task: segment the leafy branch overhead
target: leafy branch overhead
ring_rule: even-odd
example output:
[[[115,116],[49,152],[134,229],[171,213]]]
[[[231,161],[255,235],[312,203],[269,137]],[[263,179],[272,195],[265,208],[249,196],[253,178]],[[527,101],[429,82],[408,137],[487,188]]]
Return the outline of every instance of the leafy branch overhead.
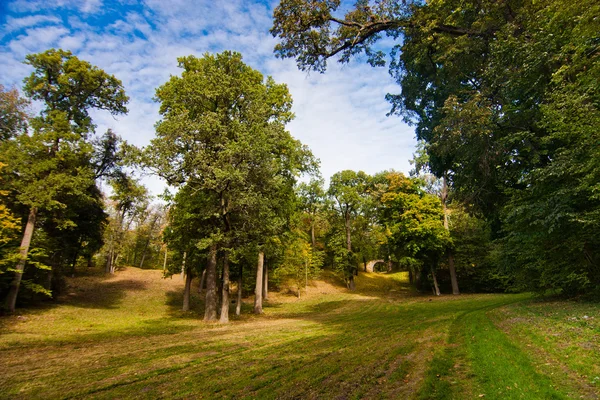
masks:
[[[454,21],[442,19],[424,22],[414,18],[420,1],[380,1],[376,2],[358,1],[354,8],[343,14],[341,0],[282,0],[274,12],[274,24],[270,32],[282,41],[275,46],[276,55],[283,58],[296,58],[299,69],[323,72],[327,69],[327,59],[339,55],[339,62],[347,62],[354,56],[363,53],[368,57],[368,62],[373,66],[385,65],[385,53],[374,45],[384,34],[395,39],[406,31],[419,30],[431,33],[442,33],[454,36],[469,36],[485,38],[491,37],[497,28],[493,25],[476,26],[462,26]],[[505,12],[511,12],[509,6]]]

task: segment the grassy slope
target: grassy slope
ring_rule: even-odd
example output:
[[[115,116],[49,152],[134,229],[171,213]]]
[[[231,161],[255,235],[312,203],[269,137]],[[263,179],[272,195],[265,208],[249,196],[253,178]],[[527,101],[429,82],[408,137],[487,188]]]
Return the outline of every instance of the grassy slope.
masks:
[[[290,296],[275,295],[262,316],[252,316],[247,305],[243,317],[225,326],[201,323],[197,312],[183,313],[178,311],[183,283],[179,277],[162,281],[159,271],[146,271],[130,268],[112,277],[89,276],[71,279],[69,293],[59,304],[0,319],[0,398],[322,398],[480,398],[589,398],[600,396],[599,359],[600,312],[597,305],[535,302],[524,295],[469,295],[435,298],[414,295],[407,287],[404,274],[361,274],[357,280],[358,291],[352,294],[321,282],[299,301]]]

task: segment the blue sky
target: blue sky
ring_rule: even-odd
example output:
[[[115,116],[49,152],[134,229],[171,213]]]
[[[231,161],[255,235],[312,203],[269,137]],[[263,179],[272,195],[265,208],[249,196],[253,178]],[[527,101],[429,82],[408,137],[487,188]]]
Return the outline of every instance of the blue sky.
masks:
[[[278,1],[211,0],[0,0],[0,84],[20,87],[23,78],[32,71],[22,63],[26,55],[52,48],[64,48],[121,79],[131,100],[128,115],[115,118],[104,112],[92,113],[98,132],[111,128],[132,144],[146,146],[154,135],[154,124],[159,119],[158,106],[153,100],[154,91],[172,75],[179,74],[176,57],[228,50],[241,51],[247,64],[280,82],[287,84],[294,100],[295,120],[287,126],[291,133],[309,147],[320,160],[322,174],[327,179],[335,172],[346,169],[362,170],[370,174],[386,169],[408,172],[415,143],[414,132],[397,117],[385,117],[390,108],[384,97],[387,92],[397,93],[399,89],[384,68],[373,68],[357,60],[343,66],[331,61],[325,74],[301,72],[297,69],[293,60],[276,59],[272,50],[277,41],[268,32],[272,23],[272,11]],[[157,178],[145,178],[145,182],[154,193],[161,192],[163,186]]]

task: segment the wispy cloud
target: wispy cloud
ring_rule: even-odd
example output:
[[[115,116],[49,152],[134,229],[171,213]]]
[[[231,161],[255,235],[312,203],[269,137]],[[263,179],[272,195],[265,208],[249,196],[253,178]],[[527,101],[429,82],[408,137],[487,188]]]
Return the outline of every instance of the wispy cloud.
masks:
[[[54,47],[65,48],[121,79],[131,99],[129,115],[116,118],[101,112],[93,113],[99,132],[110,127],[133,144],[146,146],[154,135],[154,124],[159,119],[158,106],[152,99],[156,88],[174,74],[179,74],[176,57],[228,50],[241,51],[246,63],[281,82],[287,83],[294,99],[294,111],[297,117],[288,127],[292,134],[310,147],[321,160],[323,176],[327,178],[341,169],[361,169],[371,173],[392,168],[409,171],[408,160],[414,150],[414,133],[396,117],[384,117],[390,106],[384,100],[385,93],[398,90],[384,68],[375,69],[359,62],[341,66],[333,62],[327,74],[308,74],[298,71],[293,61],[276,59],[272,54],[276,41],[268,33],[271,23],[271,5],[243,0],[217,1],[160,0],[130,1],[71,0],[43,1],[9,0],[8,8],[11,13],[0,31],[0,82],[6,85],[19,84],[31,70],[21,63],[26,54]],[[154,193],[163,191],[156,180],[150,180]]]
[[[9,9],[18,13],[32,13],[40,11],[63,9],[73,9],[86,14],[98,12],[101,8],[103,3],[102,0],[54,0],[50,1],[46,0],[14,0],[9,2]]]
[[[26,15],[28,16],[17,18],[8,16],[6,23],[2,26],[2,30],[4,34],[6,34],[14,32],[24,28],[32,27],[44,24],[56,24],[61,22],[60,18],[54,16],[44,15]]]

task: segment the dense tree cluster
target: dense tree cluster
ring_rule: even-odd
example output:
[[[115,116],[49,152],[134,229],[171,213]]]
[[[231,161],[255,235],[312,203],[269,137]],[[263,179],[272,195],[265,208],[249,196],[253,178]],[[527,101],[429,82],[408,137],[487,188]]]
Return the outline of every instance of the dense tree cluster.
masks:
[[[244,294],[254,293],[254,313],[261,313],[271,285],[290,284],[298,297],[323,268],[330,268],[353,291],[356,276],[378,259],[377,270],[403,269],[419,289],[439,292],[529,290],[576,295],[600,292],[599,184],[600,70],[600,5],[579,0],[519,1],[360,1],[350,8],[338,0],[283,0],[275,10],[272,33],[280,39],[275,54],[296,59],[300,69],[324,72],[331,57],[343,62],[362,56],[374,67],[387,64],[401,92],[387,95],[392,112],[415,126],[419,143],[410,177],[392,170],[369,175],[361,171],[339,171],[325,185],[311,152],[285,130],[293,117],[291,96],[286,86],[246,65],[238,52],[179,57],[180,76],[173,76],[155,91],[160,113],[155,139],[142,150],[124,143],[113,130],[97,136],[89,111],[102,110],[117,115],[126,113],[128,99],[119,80],[64,50],[51,50],[25,58],[34,72],[24,80],[23,93],[0,86],[0,295],[9,313],[19,300],[60,293],[64,275],[76,273],[77,265],[98,266],[110,275],[123,266],[163,269],[166,277],[181,273],[185,278],[183,310],[190,310],[193,279],[198,278],[205,320],[227,322],[231,303],[239,316]],[[138,166],[159,175],[176,191],[157,204],[131,173]],[[38,115],[30,113],[31,100],[43,105]]]
[[[465,2],[460,0],[420,1],[358,1],[354,7],[342,7],[339,1],[283,0],[275,11],[272,33],[281,39],[275,50],[279,56],[296,58],[299,68],[324,71],[328,59],[337,55],[342,63],[363,54],[372,65],[384,65],[388,55],[390,72],[400,85],[401,93],[386,96],[392,105],[391,113],[400,115],[415,126],[418,139],[422,141],[429,156],[429,167],[437,177],[447,179],[455,202],[460,202],[464,210],[487,221],[491,241],[488,262],[495,265],[497,277],[515,289],[553,290],[567,294],[599,292],[600,288],[598,237],[598,137],[600,94],[598,89],[600,44],[598,40],[600,4],[586,1],[492,1]],[[385,35],[398,43],[386,50],[380,40]]]

